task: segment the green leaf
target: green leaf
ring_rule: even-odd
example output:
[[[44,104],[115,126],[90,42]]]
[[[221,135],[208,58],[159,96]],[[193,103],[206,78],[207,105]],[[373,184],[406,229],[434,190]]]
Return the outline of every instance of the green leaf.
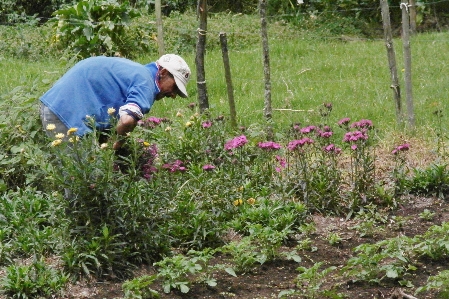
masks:
[[[389,269],[388,269],[386,273],[387,277],[392,278],[396,278],[398,277],[398,273],[396,269],[391,268]]]
[[[237,277],[237,276],[233,268],[225,268],[225,271],[229,274],[235,277]]]
[[[182,293],[188,293],[189,291],[189,287],[185,284],[180,284],[180,289]]]

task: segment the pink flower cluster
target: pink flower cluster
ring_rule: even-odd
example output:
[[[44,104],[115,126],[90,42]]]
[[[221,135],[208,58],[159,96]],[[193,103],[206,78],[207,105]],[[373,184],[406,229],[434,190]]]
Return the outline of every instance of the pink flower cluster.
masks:
[[[343,142],[351,143],[352,142],[356,142],[360,140],[366,140],[368,139],[368,135],[363,131],[350,131],[352,132],[348,132],[344,135]]]
[[[171,121],[167,118],[150,117],[144,120],[139,120],[137,125],[150,128],[154,128],[164,122],[169,122]]]
[[[333,153],[337,154],[341,153],[342,149],[338,147],[337,148],[334,144],[330,144],[326,146],[322,149],[326,152],[329,153]]]
[[[312,132],[316,130],[317,128],[316,126],[310,125],[312,126],[308,126],[300,129],[300,133],[305,134],[311,133]]]
[[[141,168],[142,174],[145,179],[149,180],[154,176],[152,175],[158,171],[158,170],[155,166],[155,161],[158,155],[158,149],[156,144],[153,144],[149,146],[144,148],[144,151],[141,158],[143,162],[142,161]]]
[[[288,147],[287,145],[288,150],[292,151],[298,149],[307,144],[313,144],[314,142],[315,141],[307,137],[306,137],[299,140],[294,140],[290,142],[289,141]]]
[[[162,166],[162,168],[166,169],[170,172],[174,173],[175,172],[183,172],[187,170],[188,169],[184,166],[184,162],[181,161],[181,160],[177,160],[171,163],[167,163]]]
[[[224,145],[225,150],[232,150],[236,148],[244,146],[248,141],[245,135],[241,135],[232,139],[227,142],[226,141],[225,147]]]
[[[265,142],[260,142],[258,143],[258,147],[264,150],[268,150],[266,151],[273,150],[277,150],[281,148],[281,145],[272,141],[269,141]]]
[[[373,128],[373,124],[371,120],[363,119],[359,121],[351,124],[351,128],[357,128],[362,129],[364,128],[369,129]]]
[[[275,158],[276,160],[279,164],[279,166],[275,167],[276,172],[279,172],[286,167],[287,164],[285,158],[282,157],[278,155]]]
[[[400,145],[395,148],[392,152],[393,155],[395,155],[402,151],[406,151],[409,150],[410,146],[408,143],[406,143],[401,145]]]
[[[347,125],[348,125],[349,121],[350,123],[350,118],[344,118],[340,120],[340,122],[339,120],[337,124],[341,127]]]

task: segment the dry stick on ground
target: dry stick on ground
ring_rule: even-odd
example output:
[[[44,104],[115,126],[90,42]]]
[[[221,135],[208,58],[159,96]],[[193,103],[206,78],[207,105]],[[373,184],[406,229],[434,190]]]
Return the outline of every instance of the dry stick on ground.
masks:
[[[411,299],[419,299],[415,297],[414,296],[410,295],[404,293],[401,288],[395,288],[390,297],[390,299],[404,299],[402,298]]]

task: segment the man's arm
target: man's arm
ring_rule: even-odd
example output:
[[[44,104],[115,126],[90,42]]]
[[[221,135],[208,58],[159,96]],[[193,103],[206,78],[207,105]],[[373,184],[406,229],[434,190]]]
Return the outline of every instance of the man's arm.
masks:
[[[118,123],[116,129],[117,135],[121,136],[123,137],[118,139],[114,144],[112,149],[116,150],[120,149],[125,142],[125,138],[124,137],[128,134],[126,133],[132,132],[137,125],[137,120],[133,117],[129,115],[125,114],[121,115]]]

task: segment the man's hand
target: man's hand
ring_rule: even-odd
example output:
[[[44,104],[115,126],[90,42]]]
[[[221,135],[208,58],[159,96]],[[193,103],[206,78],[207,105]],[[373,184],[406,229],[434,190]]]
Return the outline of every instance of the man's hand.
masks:
[[[119,139],[114,143],[113,148],[115,150],[117,150],[121,148],[125,142],[125,137],[126,137],[128,133],[132,132],[137,125],[137,121],[132,117],[128,115],[122,115],[120,118],[116,128],[117,135],[119,135]]]

